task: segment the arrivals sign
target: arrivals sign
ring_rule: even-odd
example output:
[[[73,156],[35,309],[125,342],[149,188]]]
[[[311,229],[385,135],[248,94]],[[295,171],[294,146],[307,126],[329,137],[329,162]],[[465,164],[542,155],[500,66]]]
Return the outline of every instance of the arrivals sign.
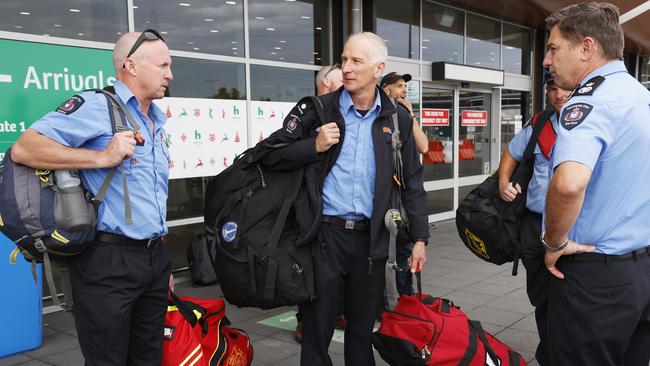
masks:
[[[488,122],[488,115],[487,111],[473,110],[464,110],[461,114],[461,126],[487,126]]]
[[[53,110],[71,96],[89,88],[101,88],[114,84],[115,80],[111,57],[111,51],[8,40],[0,40],[0,75],[0,159],[4,158],[4,153],[30,125],[48,112]]]
[[[420,121],[422,126],[449,126],[449,109],[431,109],[425,108],[421,110],[421,117]]]

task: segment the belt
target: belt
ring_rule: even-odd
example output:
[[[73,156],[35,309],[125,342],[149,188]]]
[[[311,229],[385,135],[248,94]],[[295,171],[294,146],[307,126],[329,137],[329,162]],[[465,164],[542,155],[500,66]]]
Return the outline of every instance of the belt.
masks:
[[[330,224],[343,227],[346,229],[360,231],[368,231],[370,227],[370,222],[368,219],[358,220],[360,221],[348,220],[334,216],[329,216],[323,215],[322,221]]]
[[[620,255],[611,255],[600,253],[591,252],[587,253],[576,254],[567,256],[567,260],[577,262],[585,262],[602,261],[607,262],[611,261],[628,260],[632,259],[636,260],[636,258],[647,255],[650,256],[650,246],[624,254]]]
[[[104,232],[98,232],[96,236],[96,241],[112,244],[124,245],[124,246],[144,248],[153,249],[163,242],[163,237],[156,237],[148,239],[141,239],[141,240],[129,238],[121,235]]]

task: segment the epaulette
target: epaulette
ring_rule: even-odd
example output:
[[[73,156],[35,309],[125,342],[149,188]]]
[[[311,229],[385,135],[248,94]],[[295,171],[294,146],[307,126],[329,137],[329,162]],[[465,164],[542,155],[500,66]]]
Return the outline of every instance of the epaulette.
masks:
[[[572,94],[572,96],[582,96],[593,95],[593,92],[605,81],[605,77],[599,75],[592,78],[584,84],[576,88]]]

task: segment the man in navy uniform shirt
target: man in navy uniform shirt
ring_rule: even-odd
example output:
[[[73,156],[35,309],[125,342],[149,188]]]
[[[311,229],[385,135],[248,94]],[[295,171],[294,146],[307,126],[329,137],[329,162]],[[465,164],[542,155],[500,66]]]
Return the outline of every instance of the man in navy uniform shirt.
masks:
[[[161,365],[163,330],[171,268],[170,257],[162,242],[162,236],[166,234],[166,205],[168,193],[169,155],[163,127],[166,121],[165,115],[152,101],[163,97],[172,78],[170,51],[156,31],[147,30],[142,33],[126,33],[115,44],[113,62],[117,77],[115,92],[141,126],[141,143],[137,143],[132,130],[113,134],[107,101],[104,95],[88,91],[74,97],[36,122],[21,136],[12,149],[12,157],[15,162],[42,169],[79,169],[84,186],[95,195],[112,167],[118,166],[125,171],[131,203],[133,224],[126,224],[125,199],[119,171],[112,181],[98,212],[96,243],[83,253],[69,259],[74,305],[74,315],[78,338],[87,365]]]
[[[548,326],[551,361],[553,365],[624,365],[647,366],[650,360],[650,209],[650,160],[650,92],[628,73],[623,62],[624,38],[617,7],[607,3],[589,3],[569,6],[547,17],[547,25],[550,32],[544,66],[549,68],[559,87],[575,90],[561,112],[557,140],[551,158],[551,167],[554,171],[548,189],[545,216],[545,230],[539,240],[546,250],[545,265],[554,276],[550,284],[548,308]]]

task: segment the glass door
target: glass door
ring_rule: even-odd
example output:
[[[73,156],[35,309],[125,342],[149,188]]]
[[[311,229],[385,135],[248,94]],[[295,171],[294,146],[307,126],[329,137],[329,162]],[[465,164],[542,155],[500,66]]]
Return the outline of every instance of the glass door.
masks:
[[[467,91],[460,91],[459,96],[459,111],[460,115],[459,138],[459,177],[464,177],[478,175],[489,174],[491,167],[490,163],[491,117],[491,94],[487,93]]]

